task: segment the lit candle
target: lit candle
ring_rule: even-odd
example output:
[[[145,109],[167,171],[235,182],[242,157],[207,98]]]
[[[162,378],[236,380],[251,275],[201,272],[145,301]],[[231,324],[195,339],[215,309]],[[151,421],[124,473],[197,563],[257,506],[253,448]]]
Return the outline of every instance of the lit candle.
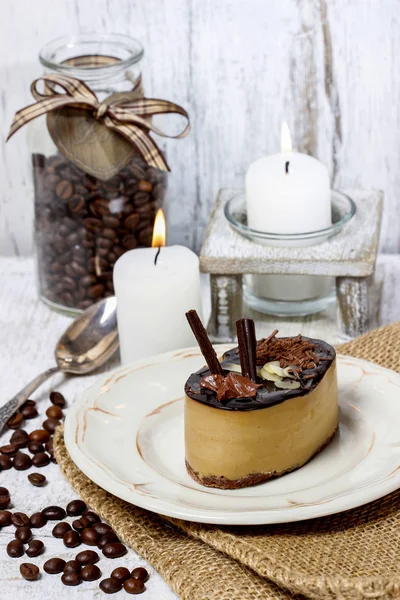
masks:
[[[251,164],[246,175],[247,222],[250,228],[267,233],[282,234],[306,233],[323,229],[331,225],[331,196],[329,175],[325,166],[315,158],[298,152],[293,152],[290,134],[287,124],[282,125],[281,146],[281,153],[263,157]],[[330,278],[310,276],[290,276],[268,275],[250,277],[254,295],[269,299],[286,301],[304,300],[317,297],[327,292],[330,284]],[[308,245],[315,243],[314,240],[293,242],[281,241],[265,241],[261,242],[270,245]]]
[[[178,245],[165,247],[165,220],[161,209],[157,214],[154,227],[152,248],[140,248],[125,253],[117,261],[114,268],[114,283],[117,300],[117,311],[121,358],[123,364],[158,353],[193,345],[193,337],[186,321],[185,313],[191,309],[201,310],[199,259],[190,249]]]

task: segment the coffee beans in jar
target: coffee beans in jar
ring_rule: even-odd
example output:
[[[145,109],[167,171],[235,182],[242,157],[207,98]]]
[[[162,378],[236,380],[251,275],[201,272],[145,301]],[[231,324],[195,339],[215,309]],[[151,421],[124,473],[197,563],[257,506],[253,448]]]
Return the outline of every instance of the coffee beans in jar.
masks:
[[[114,294],[112,275],[114,264],[123,253],[134,248],[150,246],[155,215],[163,201],[166,189],[166,174],[148,165],[137,156],[115,176],[106,181],[88,175],[60,154],[46,157],[42,154],[32,154],[35,195],[35,229],[37,249],[40,293],[44,300],[59,307],[74,310],[83,310],[100,299]]]

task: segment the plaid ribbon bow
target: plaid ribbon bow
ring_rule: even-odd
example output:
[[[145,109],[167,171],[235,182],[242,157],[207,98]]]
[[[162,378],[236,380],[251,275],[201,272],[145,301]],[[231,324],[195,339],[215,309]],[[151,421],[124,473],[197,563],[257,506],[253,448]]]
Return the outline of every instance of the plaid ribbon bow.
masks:
[[[48,112],[67,106],[91,111],[96,119],[101,120],[106,126],[127,138],[137,149],[148,164],[163,171],[168,171],[169,167],[156,143],[149,135],[150,131],[167,138],[182,138],[189,132],[190,127],[188,112],[178,105],[165,100],[142,98],[131,100],[104,99],[101,103],[94,92],[82,80],[59,74],[49,74],[41,77],[31,83],[31,92],[37,102],[18,111],[14,117],[7,140],[24,125],[36,118]],[[175,113],[183,116],[188,120],[185,127],[178,135],[169,135],[158,129],[146,118],[163,113]],[[45,93],[40,93],[37,86],[40,81],[45,82]],[[61,93],[56,90],[57,85],[66,93]]]

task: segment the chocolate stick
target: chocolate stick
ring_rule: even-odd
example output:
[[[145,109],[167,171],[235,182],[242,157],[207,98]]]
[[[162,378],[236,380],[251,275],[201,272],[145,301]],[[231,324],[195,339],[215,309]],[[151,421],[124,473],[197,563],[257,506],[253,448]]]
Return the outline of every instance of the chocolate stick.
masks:
[[[256,338],[254,321],[251,319],[246,319],[244,318],[237,321],[236,324],[239,348],[240,361],[242,370],[242,375],[246,377],[257,384],[256,356]]]
[[[210,371],[213,374],[224,375],[223,370],[212,345],[209,339],[206,331],[196,311],[195,310],[191,310],[186,313],[187,319]]]

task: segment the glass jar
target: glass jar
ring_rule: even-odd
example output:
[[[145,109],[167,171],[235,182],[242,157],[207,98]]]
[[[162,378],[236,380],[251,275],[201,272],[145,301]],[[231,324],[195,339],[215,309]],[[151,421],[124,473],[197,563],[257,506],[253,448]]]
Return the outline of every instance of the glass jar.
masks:
[[[153,224],[156,211],[162,203],[166,190],[166,174],[148,165],[137,155],[115,175],[107,180],[99,179],[89,174],[68,159],[54,144],[47,128],[46,117],[42,116],[31,123],[28,136],[32,160],[35,207],[35,237],[40,297],[53,308],[73,313],[83,310],[99,299],[113,295],[113,267],[118,258],[128,250],[151,245]],[[84,34],[73,38],[62,38],[52,41],[43,48],[39,57],[46,72],[67,75],[84,81],[96,94],[100,101],[114,93],[131,91],[140,76],[139,64],[143,54],[142,46],[135,40],[127,36],[111,34]]]

